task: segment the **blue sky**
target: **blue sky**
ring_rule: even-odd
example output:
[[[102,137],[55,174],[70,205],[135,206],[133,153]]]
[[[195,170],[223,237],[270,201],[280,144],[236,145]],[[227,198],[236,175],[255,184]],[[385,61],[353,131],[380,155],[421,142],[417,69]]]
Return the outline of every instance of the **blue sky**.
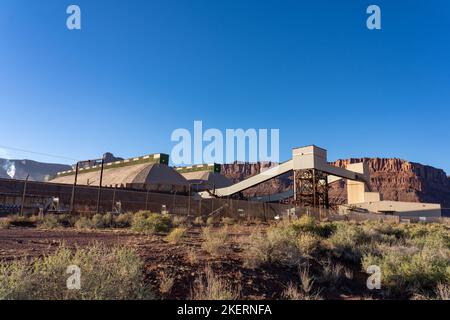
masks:
[[[76,159],[95,158],[107,150],[124,157],[161,152],[169,153],[175,144],[169,140],[173,130],[179,128],[192,129],[194,120],[202,120],[205,128],[280,128],[281,161],[289,158],[292,147],[315,144],[328,149],[330,159],[353,157],[398,157],[442,168],[450,173],[449,121],[450,81],[450,3],[446,1],[355,1],[190,0],[112,1],[86,0],[0,0],[0,156],[67,163],[72,160],[3,149],[1,145]],[[82,31],[69,31],[66,27],[66,7],[71,4],[80,5],[82,12]],[[382,31],[369,31],[366,27],[366,8],[371,4],[380,5],[382,12]]]

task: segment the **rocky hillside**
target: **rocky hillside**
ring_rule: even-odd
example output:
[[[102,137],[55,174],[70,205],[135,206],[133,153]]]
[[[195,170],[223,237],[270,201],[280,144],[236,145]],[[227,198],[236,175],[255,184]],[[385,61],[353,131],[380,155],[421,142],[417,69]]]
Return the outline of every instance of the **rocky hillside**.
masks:
[[[349,163],[362,162],[360,161],[368,162],[370,171],[372,189],[381,193],[384,200],[392,200],[414,202],[425,202],[440,203],[445,207],[450,207],[450,179],[443,170],[420,164],[398,159],[362,158],[360,159],[353,159],[339,160],[331,164],[344,167]],[[277,164],[271,163],[234,163],[224,165],[223,172],[226,176],[234,181],[239,181],[268,169]],[[245,192],[245,196],[252,196],[284,191],[289,188],[292,182],[292,175],[285,175],[254,188],[250,189]],[[334,202],[341,203],[346,200],[346,193],[345,182],[341,181],[332,185],[330,195]]]
[[[30,160],[16,160],[0,159],[0,178],[26,179],[28,174],[31,181],[45,181],[48,177],[52,176],[61,171],[70,170],[71,166],[67,165],[57,164],[43,163]]]
[[[7,178],[20,179],[26,179],[27,175],[29,175],[29,180],[34,181],[45,181],[49,178],[55,176],[58,172],[63,171],[70,170],[75,167],[75,165],[71,166],[70,165],[56,164],[45,163],[28,160],[17,160],[1,159],[0,157],[0,178],[9,179]],[[107,163],[124,159],[116,157],[110,153],[106,153],[103,155],[106,164]],[[93,165],[96,163],[88,160],[80,163],[81,168]]]

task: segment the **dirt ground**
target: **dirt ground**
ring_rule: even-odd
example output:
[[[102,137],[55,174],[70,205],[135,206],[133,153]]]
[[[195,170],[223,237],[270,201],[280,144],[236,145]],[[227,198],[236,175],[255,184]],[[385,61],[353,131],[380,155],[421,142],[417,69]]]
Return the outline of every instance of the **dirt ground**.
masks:
[[[122,230],[88,231],[79,231],[72,229],[50,230],[42,230],[30,228],[22,228],[0,229],[0,260],[6,261],[16,259],[37,257],[53,252],[60,246],[64,244],[71,248],[87,246],[94,243],[103,244],[107,246],[123,245],[135,248],[145,263],[146,279],[153,288],[159,288],[162,277],[172,277],[176,280],[169,294],[160,294],[163,299],[188,299],[195,280],[202,276],[206,266],[210,266],[214,272],[236,286],[241,286],[241,294],[244,299],[280,299],[282,294],[289,282],[299,282],[298,269],[271,265],[255,269],[244,268],[242,261],[242,250],[239,244],[241,237],[246,237],[250,232],[250,228],[244,226],[237,230],[230,229],[231,249],[224,257],[214,258],[201,249],[202,240],[199,228],[191,228],[182,242],[176,245],[168,243],[163,235],[146,236]],[[354,280],[337,289],[322,288],[321,296],[326,299],[361,299],[369,296],[365,288],[366,275],[354,269]],[[193,251],[195,259],[191,259]]]

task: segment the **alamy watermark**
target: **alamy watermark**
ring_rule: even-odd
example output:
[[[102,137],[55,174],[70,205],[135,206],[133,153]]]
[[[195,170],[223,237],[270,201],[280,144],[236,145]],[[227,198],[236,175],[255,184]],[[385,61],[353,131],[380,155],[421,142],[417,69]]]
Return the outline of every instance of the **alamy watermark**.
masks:
[[[66,279],[66,285],[67,289],[72,290],[80,290],[81,288],[81,269],[76,265],[71,265],[67,267],[66,272],[66,273],[71,275]]]
[[[171,152],[171,159],[174,165],[178,166],[182,165],[212,163],[230,163],[236,161],[246,161],[251,162],[264,161],[279,162],[279,129],[226,129],[225,132],[215,128],[204,130],[202,121],[194,121],[193,132],[184,128],[180,128],[173,131],[171,135],[171,141],[176,143]]]
[[[367,28],[370,30],[381,30],[381,9],[379,6],[375,5],[371,5],[367,8],[366,13],[370,15],[366,22]]]
[[[69,7],[68,5],[66,12],[69,16],[66,21],[66,25],[69,30],[81,30],[81,10],[79,6],[77,5],[70,5]]]
[[[369,290],[380,290],[381,288],[381,269],[379,266],[375,265],[370,265],[369,267],[368,265],[366,272],[370,275],[366,281],[366,285]]]

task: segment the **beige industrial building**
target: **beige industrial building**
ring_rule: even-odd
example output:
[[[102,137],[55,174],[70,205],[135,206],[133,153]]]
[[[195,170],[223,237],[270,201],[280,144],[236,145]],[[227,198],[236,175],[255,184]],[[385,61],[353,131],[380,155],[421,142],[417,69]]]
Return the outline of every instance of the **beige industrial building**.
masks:
[[[378,214],[391,215],[396,215],[405,218],[412,218],[441,217],[441,205],[439,204],[392,201],[383,200],[378,192],[370,192],[368,189],[368,184],[358,181],[347,180],[348,206],[339,206],[339,210],[342,214],[351,210],[360,210]],[[365,180],[369,181],[370,178],[368,174],[369,170],[367,163],[348,164],[347,169],[357,172],[365,176]]]
[[[177,191],[180,192],[187,192],[189,184],[183,176],[168,165],[169,156],[165,154],[154,154],[145,156],[108,163],[104,165],[102,184],[103,187],[110,187],[134,189],[167,192]],[[100,181],[101,165],[97,165],[79,169],[77,179],[77,185],[81,185],[98,186]],[[73,184],[75,179],[75,170],[72,170],[58,173],[56,177],[48,182],[54,183],[69,184]]]
[[[189,183],[195,191],[203,191],[207,189],[212,189],[223,188],[231,186],[233,183],[232,181],[221,174],[221,164],[204,164],[202,165],[196,165],[184,167],[178,167],[174,169],[183,176]]]

